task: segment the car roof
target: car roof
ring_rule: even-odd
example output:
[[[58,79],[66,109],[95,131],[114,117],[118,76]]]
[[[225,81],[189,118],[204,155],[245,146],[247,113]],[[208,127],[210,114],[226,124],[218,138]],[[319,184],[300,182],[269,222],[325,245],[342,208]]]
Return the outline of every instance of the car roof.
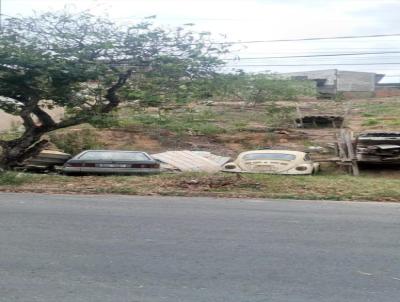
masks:
[[[298,156],[304,156],[306,153],[300,151],[286,150],[282,149],[280,150],[265,149],[261,150],[255,150],[243,152],[239,154],[239,157],[241,157],[248,154],[263,154],[267,153],[272,154],[288,154]]]

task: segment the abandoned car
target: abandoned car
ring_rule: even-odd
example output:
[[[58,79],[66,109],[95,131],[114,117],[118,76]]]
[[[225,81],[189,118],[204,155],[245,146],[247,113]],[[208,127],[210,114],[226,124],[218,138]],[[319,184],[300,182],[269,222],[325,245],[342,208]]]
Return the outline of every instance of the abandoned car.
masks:
[[[231,162],[224,165],[223,172],[231,172],[258,173],[281,174],[292,175],[309,175],[315,173],[319,170],[319,164],[312,161],[308,154],[299,151],[277,150],[256,150],[254,151],[249,151],[241,153],[234,162]]]
[[[66,162],[63,168],[63,172],[66,174],[87,174],[91,173],[96,174],[135,174],[158,173],[160,170],[160,166],[158,162],[145,152],[137,151],[104,150],[103,150],[88,150],[82,152]]]
[[[391,164],[400,164],[400,132],[364,132],[357,137],[356,144],[357,160],[362,163],[378,163],[382,164],[386,163]]]

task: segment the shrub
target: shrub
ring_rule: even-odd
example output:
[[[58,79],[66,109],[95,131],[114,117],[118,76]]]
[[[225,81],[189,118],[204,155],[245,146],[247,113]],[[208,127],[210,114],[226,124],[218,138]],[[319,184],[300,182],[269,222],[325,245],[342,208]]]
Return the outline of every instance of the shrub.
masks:
[[[88,129],[85,129],[77,131],[72,132],[68,132],[54,133],[50,134],[50,141],[58,148],[63,151],[74,155],[88,149],[97,149],[102,148],[102,144],[97,140],[95,131]]]
[[[88,121],[93,127],[100,128],[110,128],[119,127],[121,126],[120,121],[120,120],[117,114],[101,114],[103,115],[98,115],[91,117],[89,121]]]

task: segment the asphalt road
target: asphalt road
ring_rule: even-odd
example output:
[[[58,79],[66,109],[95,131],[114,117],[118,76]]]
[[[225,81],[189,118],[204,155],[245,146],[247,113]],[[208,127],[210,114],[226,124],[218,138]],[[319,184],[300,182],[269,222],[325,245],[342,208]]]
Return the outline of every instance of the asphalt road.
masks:
[[[284,301],[364,301],[400,301],[400,204],[373,203],[239,200],[201,198],[170,198],[148,197],[42,195],[31,194],[0,194],[0,301],[103,302],[163,301],[180,302],[205,301],[209,302]]]

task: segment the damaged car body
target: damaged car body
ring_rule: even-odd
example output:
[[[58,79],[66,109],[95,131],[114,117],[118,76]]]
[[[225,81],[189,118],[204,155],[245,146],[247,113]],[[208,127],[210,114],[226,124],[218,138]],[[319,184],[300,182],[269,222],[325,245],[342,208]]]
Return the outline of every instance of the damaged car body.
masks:
[[[103,150],[88,150],[82,152],[71,159],[64,164],[63,171],[66,174],[143,174],[160,173],[160,164],[148,154],[144,152],[138,151]]]
[[[357,139],[356,147],[357,155],[357,161],[364,163],[385,163],[400,164],[400,132],[366,132],[359,135]]]
[[[256,150],[254,151],[249,151],[241,153],[234,162],[231,162],[224,165],[223,172],[246,173],[264,173],[273,174],[296,175],[310,175],[319,171],[319,164],[312,161],[308,154],[300,151],[278,150]]]

